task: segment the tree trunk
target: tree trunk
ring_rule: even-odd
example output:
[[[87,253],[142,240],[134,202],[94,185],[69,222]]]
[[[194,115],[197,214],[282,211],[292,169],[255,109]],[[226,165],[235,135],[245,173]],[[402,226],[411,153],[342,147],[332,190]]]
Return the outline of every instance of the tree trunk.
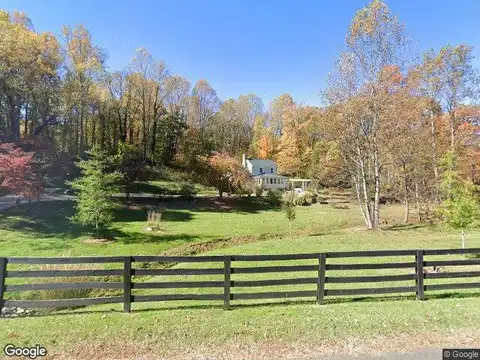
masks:
[[[368,194],[367,177],[365,170],[365,166],[364,161],[362,157],[361,151],[359,147],[357,147],[357,151],[359,159],[359,164],[358,164],[361,176],[361,182],[363,195],[363,199],[364,204],[363,205],[365,209],[364,211],[365,215],[364,218],[368,229],[373,229],[373,226],[370,206],[370,202]]]
[[[357,197],[357,201],[363,217],[366,224],[368,224],[367,217],[363,205],[362,207],[361,196],[361,192],[359,182],[357,176],[353,176],[353,179],[355,186]]]
[[[80,155],[83,154],[84,148],[84,113],[83,100],[82,103],[80,106],[80,115],[79,134],[79,153]]]
[[[415,180],[415,186],[414,184],[415,190],[415,207],[419,221],[422,222],[422,215],[420,209],[420,202],[418,188],[418,182],[419,181]]]
[[[403,164],[403,168],[404,178],[403,176],[404,184],[404,206],[405,204],[404,213],[404,222],[406,225],[409,221],[409,200],[408,177],[406,173],[406,166],[404,162]]]
[[[439,178],[437,160],[437,154],[436,131],[436,126],[434,112],[435,111],[431,110],[430,117],[431,126],[432,146],[432,158],[434,175],[435,185],[434,190],[435,202],[440,203],[441,201],[439,189]]]
[[[9,137],[10,141],[14,142],[18,142],[20,138],[20,100],[18,96],[12,95],[7,96],[7,101],[9,105],[9,112],[8,112],[10,127],[10,132]]]
[[[373,223],[373,227],[376,228],[380,225],[380,168],[378,156],[378,151],[376,143],[376,138],[374,135],[373,140],[373,149],[374,171],[374,200]]]
[[[29,108],[28,104],[26,104],[25,109],[25,114],[24,131],[24,138],[25,140],[28,134],[28,122]]]

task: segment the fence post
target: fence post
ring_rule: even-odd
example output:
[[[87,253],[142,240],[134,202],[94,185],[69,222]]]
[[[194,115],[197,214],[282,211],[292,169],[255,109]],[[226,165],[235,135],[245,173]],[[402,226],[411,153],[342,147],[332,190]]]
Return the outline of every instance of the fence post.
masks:
[[[228,310],[230,307],[230,301],[231,293],[230,295],[231,279],[231,256],[226,256],[224,260],[224,310]]]
[[[424,300],[425,299],[424,288],[424,251],[422,250],[417,250],[416,257],[416,283],[417,289],[416,294],[416,298],[420,300]]]
[[[124,302],[124,309],[123,307],[124,312],[131,312],[131,297],[132,299],[131,292],[132,285],[131,282],[131,257],[125,257],[124,260],[123,278],[124,282],[124,299],[123,304]]]
[[[7,261],[8,260],[4,257],[0,257],[0,315],[1,313],[3,308],[4,302],[4,291],[6,275]]]
[[[326,253],[320,253],[319,256],[318,278],[317,281],[317,302],[318,304],[322,304],[324,300],[324,295],[326,276]]]

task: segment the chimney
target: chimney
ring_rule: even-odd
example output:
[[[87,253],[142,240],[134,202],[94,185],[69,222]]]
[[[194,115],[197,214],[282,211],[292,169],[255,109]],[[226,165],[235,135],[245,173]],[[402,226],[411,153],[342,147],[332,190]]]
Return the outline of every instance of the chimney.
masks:
[[[247,157],[246,154],[243,154],[242,157],[242,166],[245,167],[246,167],[246,161]]]

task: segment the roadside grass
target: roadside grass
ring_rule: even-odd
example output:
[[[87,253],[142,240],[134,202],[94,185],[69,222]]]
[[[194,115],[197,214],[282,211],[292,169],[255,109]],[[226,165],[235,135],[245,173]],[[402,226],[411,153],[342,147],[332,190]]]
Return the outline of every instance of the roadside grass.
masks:
[[[224,359],[292,359],[292,351],[297,357],[336,353],[351,353],[359,350],[374,351],[402,350],[406,347],[445,346],[445,339],[449,339],[449,346],[473,346],[480,333],[478,328],[480,299],[479,292],[462,291],[458,292],[427,293],[428,301],[416,301],[414,293],[387,296],[327,297],[324,305],[316,305],[314,299],[232,301],[232,311],[223,311],[221,301],[207,302],[203,301],[135,303],[131,314],[121,313],[121,305],[103,305],[73,310],[47,313],[29,318],[2,319],[4,325],[0,330],[0,343],[13,342],[19,345],[26,345],[34,341],[46,346],[53,355],[69,354],[70,358],[117,358],[121,352],[125,357],[179,359],[201,358]],[[457,234],[425,230],[365,232],[352,230],[319,236],[305,236],[258,242],[210,252],[207,254],[277,254],[327,251],[458,247]],[[271,279],[316,276],[315,273],[273,273],[269,274],[232,274],[232,280]],[[222,276],[157,276],[153,277],[136,277],[135,281],[188,281],[222,280]],[[137,294],[198,293],[221,293],[223,288],[210,290],[200,289],[161,289],[136,291]],[[231,292],[279,291],[315,289],[315,285],[300,285],[250,289],[233,288]],[[398,274],[394,269],[343,271],[343,276]],[[412,259],[387,257],[380,259],[335,259],[335,262],[349,263],[395,261]],[[234,263],[234,266],[265,266],[284,263],[277,261],[256,263],[248,262]],[[471,236],[471,247],[480,247],[480,232]],[[178,268],[201,267],[201,264],[177,264]],[[351,288],[359,285],[340,284],[342,288]],[[396,344],[394,338],[403,338],[404,343]],[[368,285],[372,287],[387,286],[381,283]],[[297,265],[311,262],[296,260]],[[341,272],[328,272],[329,277]],[[210,267],[222,267],[212,263]]]
[[[12,342],[17,346],[38,343],[47,348],[50,355],[57,357],[63,354],[64,358],[87,358],[87,353],[95,358],[142,358],[123,355],[131,351],[149,358],[202,358],[199,353],[203,350],[208,358],[246,358],[254,359],[261,358],[261,350],[269,355],[269,359],[292,358],[281,354],[275,356],[288,344],[295,345],[301,350],[320,348],[333,352],[343,352],[354,349],[345,349],[356,340],[364,343],[377,341],[376,347],[388,351],[395,346],[393,339],[397,336],[409,336],[411,344],[416,342],[411,339],[436,335],[438,341],[445,341],[445,336],[455,334],[457,341],[468,335],[478,336],[480,298],[456,299],[445,298],[432,301],[420,301],[406,300],[355,302],[319,306],[312,304],[295,304],[247,306],[231,311],[224,311],[218,308],[195,308],[143,311],[126,314],[111,310],[87,313],[66,313],[28,318],[2,319],[0,330],[0,344]],[[226,346],[235,352],[216,357],[211,356]],[[247,353],[249,347],[258,351],[242,357],[242,351]]]

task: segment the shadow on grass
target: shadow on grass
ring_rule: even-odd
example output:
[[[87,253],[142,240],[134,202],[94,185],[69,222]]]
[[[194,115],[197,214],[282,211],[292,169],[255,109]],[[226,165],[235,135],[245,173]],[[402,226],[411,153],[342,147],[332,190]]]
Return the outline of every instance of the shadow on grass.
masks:
[[[64,201],[33,202],[14,207],[0,213],[0,228],[25,233],[44,240],[36,242],[31,246],[35,250],[67,250],[72,246],[67,240],[92,235],[92,228],[73,223],[68,219],[75,214],[73,201],[62,200]],[[176,241],[188,242],[198,240],[198,237],[187,234],[167,234],[160,232],[126,232],[120,229],[113,227],[102,232],[101,237],[112,239],[117,242],[126,244],[143,243],[154,243]],[[119,210],[115,215],[116,221],[121,222],[146,221],[146,212],[142,210],[127,210]],[[176,210],[165,210],[163,218],[166,221],[187,221],[193,218],[193,214]]]
[[[398,224],[390,226],[383,227],[384,230],[393,231],[409,230],[413,230],[417,229],[424,228],[428,227],[428,225],[423,223],[413,223],[411,224]]]
[[[414,296],[409,295],[407,296],[394,296],[372,297],[345,298],[339,299],[327,299],[323,305],[317,305],[320,307],[338,304],[359,303],[373,303],[371,304],[386,302],[411,301],[417,301]],[[317,306],[314,300],[291,300],[285,301],[268,302],[245,304],[231,304],[229,311],[241,310],[251,308],[261,308],[284,307],[302,305]],[[71,311],[73,310],[44,310],[29,316],[30,317],[69,316],[83,314],[124,313],[121,310],[112,308],[103,310],[84,308],[86,309]],[[224,305],[217,303],[215,304],[181,305],[166,306],[160,308],[156,307],[137,309],[132,310],[133,313],[157,312],[176,310],[204,310],[213,309],[222,310]],[[465,298],[480,298],[480,293],[460,293],[455,292],[449,293],[429,295],[426,301],[431,301],[454,298],[460,299]]]
[[[136,222],[147,221],[147,209],[137,209],[139,208],[134,209],[130,208],[125,208],[115,211],[114,216],[115,222]],[[181,221],[188,221],[194,218],[193,214],[185,211],[173,210],[175,209],[162,208],[164,209],[157,209],[162,212],[162,221],[168,221],[172,222]]]
[[[74,201],[62,200],[64,201],[54,201],[26,203],[9,209],[0,213],[0,228],[17,231],[40,234],[44,237],[55,237],[74,238],[89,234],[89,229],[85,227],[71,222],[69,218],[74,215]]]
[[[166,198],[160,199],[141,197],[136,198],[132,198],[127,202],[131,206],[141,206],[151,208],[163,208],[169,210],[186,210],[194,212],[230,212],[247,214],[258,213],[264,211],[275,211],[279,209],[279,206],[275,206],[269,203],[265,198],[251,197],[225,197],[221,199],[217,197],[197,197],[191,200],[187,200],[176,198]]]
[[[166,234],[161,232],[147,232],[143,233],[137,232],[131,233],[118,229],[110,229],[106,235],[106,237],[114,239],[118,243],[128,244],[147,243],[156,243],[176,241],[185,242],[191,242],[201,240],[198,236],[187,234],[176,233],[174,234]]]

